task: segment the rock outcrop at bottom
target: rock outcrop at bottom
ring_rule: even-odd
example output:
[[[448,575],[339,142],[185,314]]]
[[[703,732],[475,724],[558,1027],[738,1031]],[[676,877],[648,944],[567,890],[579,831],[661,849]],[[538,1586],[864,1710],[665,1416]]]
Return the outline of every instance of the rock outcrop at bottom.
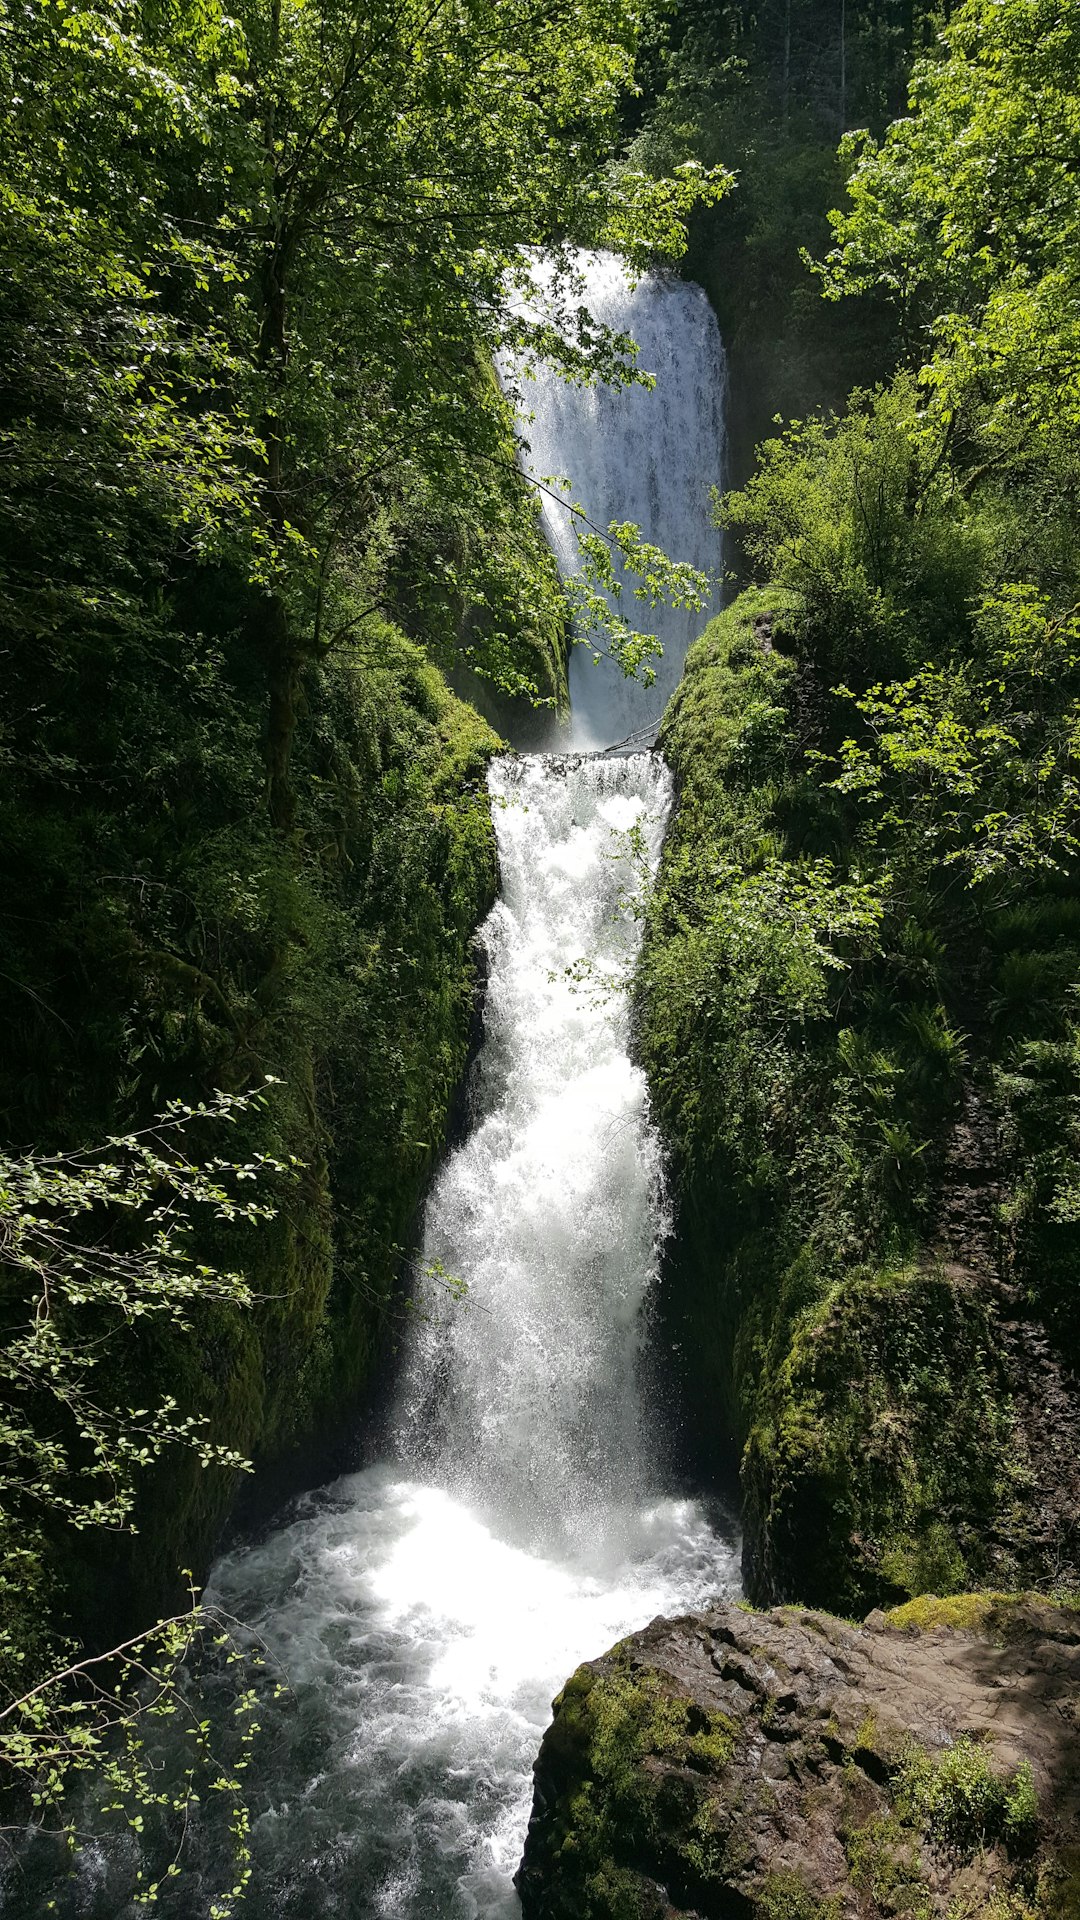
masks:
[[[822,1613],[787,1606],[760,1613],[728,1605],[675,1621],[660,1620],[575,1673],[560,1695],[536,1764],[534,1807],[518,1881],[525,1920],[892,1920],[1080,1920],[1080,1613],[1034,1596],[969,1595],[942,1601],[926,1598],[854,1626]]]

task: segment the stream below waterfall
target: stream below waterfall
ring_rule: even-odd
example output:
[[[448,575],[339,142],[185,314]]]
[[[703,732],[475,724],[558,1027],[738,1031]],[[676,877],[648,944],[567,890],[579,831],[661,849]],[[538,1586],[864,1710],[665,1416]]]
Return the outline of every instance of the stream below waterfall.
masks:
[[[271,1532],[223,1557],[207,1595],[259,1634],[289,1679],[280,1697],[267,1685],[247,1796],[252,1809],[252,1882],[242,1909],[261,1920],[493,1920],[519,1911],[513,1884],[531,1804],[531,1770],[556,1691],[576,1665],[660,1613],[675,1614],[737,1589],[737,1547],[732,1519],[671,1484],[663,1410],[644,1385],[650,1299],[666,1225],[662,1159],[642,1073],[629,1056],[629,982],[641,935],[640,894],[657,862],[670,802],[670,776],[658,755],[501,758],[489,773],[500,859],[501,895],[481,933],[489,966],[483,1040],[471,1074],[467,1136],[441,1167],[427,1205],[418,1310],[406,1319],[382,1461],[298,1500]],[[133,1881],[148,1849],[134,1835],[129,1843],[81,1847],[68,1880],[48,1892],[68,1920],[134,1920]],[[227,1820],[207,1804],[179,1837],[182,1878],[164,1885],[155,1910],[173,1920],[204,1920],[230,1876]],[[634,484],[656,490],[653,454],[675,464],[680,500],[690,499],[685,460],[705,458],[700,440],[680,447],[666,430],[628,456],[649,468]],[[621,697],[602,705],[599,680],[583,721],[590,737],[620,738],[636,715]],[[5,1914],[31,1917],[47,1910],[33,1858],[6,1885]],[[602,495],[627,460],[609,425],[590,469]],[[696,292],[667,282],[675,325],[704,325]],[[229,1673],[206,1681],[206,1715],[228,1714]],[[605,281],[610,318],[635,328],[636,314],[609,310],[631,297]],[[688,636],[678,631],[665,673],[677,677]],[[655,333],[661,304],[651,285],[640,295]]]

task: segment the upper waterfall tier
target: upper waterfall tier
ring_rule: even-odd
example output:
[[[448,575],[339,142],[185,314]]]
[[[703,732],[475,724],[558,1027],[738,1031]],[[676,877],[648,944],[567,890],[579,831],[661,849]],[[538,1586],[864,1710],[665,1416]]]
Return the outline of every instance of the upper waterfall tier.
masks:
[[[721,541],[710,512],[710,489],[723,481],[725,356],[713,312],[701,287],[667,275],[648,274],[632,285],[618,261],[608,253],[581,254],[584,304],[594,318],[615,331],[629,333],[639,345],[637,367],[656,376],[654,388],[575,387],[542,367],[520,381],[525,412],[526,470],[539,480],[557,475],[571,482],[570,495],[602,529],[613,520],[633,522],[673,559],[691,563],[716,580],[721,566]],[[646,606],[632,597],[632,581],[626,582],[618,608],[638,630],[656,634],[664,647],[651,688],[627,679],[609,657],[595,663],[586,646],[574,648],[570,683],[574,746],[609,746],[657,723],[681,675],[687,649],[709,613]],[[569,507],[543,494],[544,527],[565,577],[579,570],[579,556]],[[542,263],[535,274],[541,303],[551,276]]]

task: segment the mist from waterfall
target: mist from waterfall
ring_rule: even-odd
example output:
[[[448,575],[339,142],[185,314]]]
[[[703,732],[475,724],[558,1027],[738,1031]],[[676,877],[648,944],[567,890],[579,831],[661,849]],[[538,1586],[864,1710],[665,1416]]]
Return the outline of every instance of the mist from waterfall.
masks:
[[[569,500],[581,503],[592,522],[605,530],[612,520],[636,522],[647,540],[719,581],[722,543],[711,510],[711,489],[724,480],[726,360],[714,313],[702,288],[668,274],[648,273],[633,283],[615,256],[599,252],[578,254],[583,302],[596,320],[639,343],[636,368],[655,375],[655,387],[572,386],[544,367],[505,363],[502,376],[521,394],[525,470],[538,479],[569,479],[569,494],[554,487],[540,495],[544,528],[565,578],[579,571],[580,560]],[[570,667],[571,745],[586,749],[609,745],[656,726],[682,672],[687,649],[717,606],[717,597],[702,611],[663,607],[652,610],[632,597],[633,579],[625,576],[617,608],[640,631],[655,634],[663,646],[651,687],[626,678],[610,656],[596,661],[585,644],[573,648]],[[535,270],[538,309],[544,309],[553,269],[541,261]]]

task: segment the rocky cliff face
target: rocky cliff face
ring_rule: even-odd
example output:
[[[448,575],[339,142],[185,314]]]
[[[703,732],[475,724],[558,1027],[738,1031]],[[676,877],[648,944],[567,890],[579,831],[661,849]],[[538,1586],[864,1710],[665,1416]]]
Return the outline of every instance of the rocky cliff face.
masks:
[[[674,1218],[657,1305],[666,1368],[681,1388],[686,1444],[704,1478],[727,1475],[741,1458],[746,1591],[760,1605],[792,1599],[857,1617],[921,1593],[1080,1584],[1075,1465],[1080,1427],[1076,1301],[1080,1215],[1065,1191],[1077,1159],[1069,1115],[1080,1110],[1073,986],[1080,964],[1080,901],[1029,873],[988,888],[942,883],[913,827],[898,826],[905,880],[833,780],[850,717],[808,641],[794,604],[772,589],[743,593],[694,646],[660,738],[676,781],[676,804],[649,913],[638,984],[638,1045],[669,1150]],[[1037,1005],[1030,982],[1053,982]]]
[[[560,1696],[536,1765],[535,1802],[519,1882],[525,1920],[929,1920],[1076,1920],[1080,1912],[1080,1614],[1033,1596],[981,1596],[941,1601],[927,1598],[854,1626],[798,1607],[756,1613],[729,1605],[673,1622],[660,1620],[576,1672]]]

